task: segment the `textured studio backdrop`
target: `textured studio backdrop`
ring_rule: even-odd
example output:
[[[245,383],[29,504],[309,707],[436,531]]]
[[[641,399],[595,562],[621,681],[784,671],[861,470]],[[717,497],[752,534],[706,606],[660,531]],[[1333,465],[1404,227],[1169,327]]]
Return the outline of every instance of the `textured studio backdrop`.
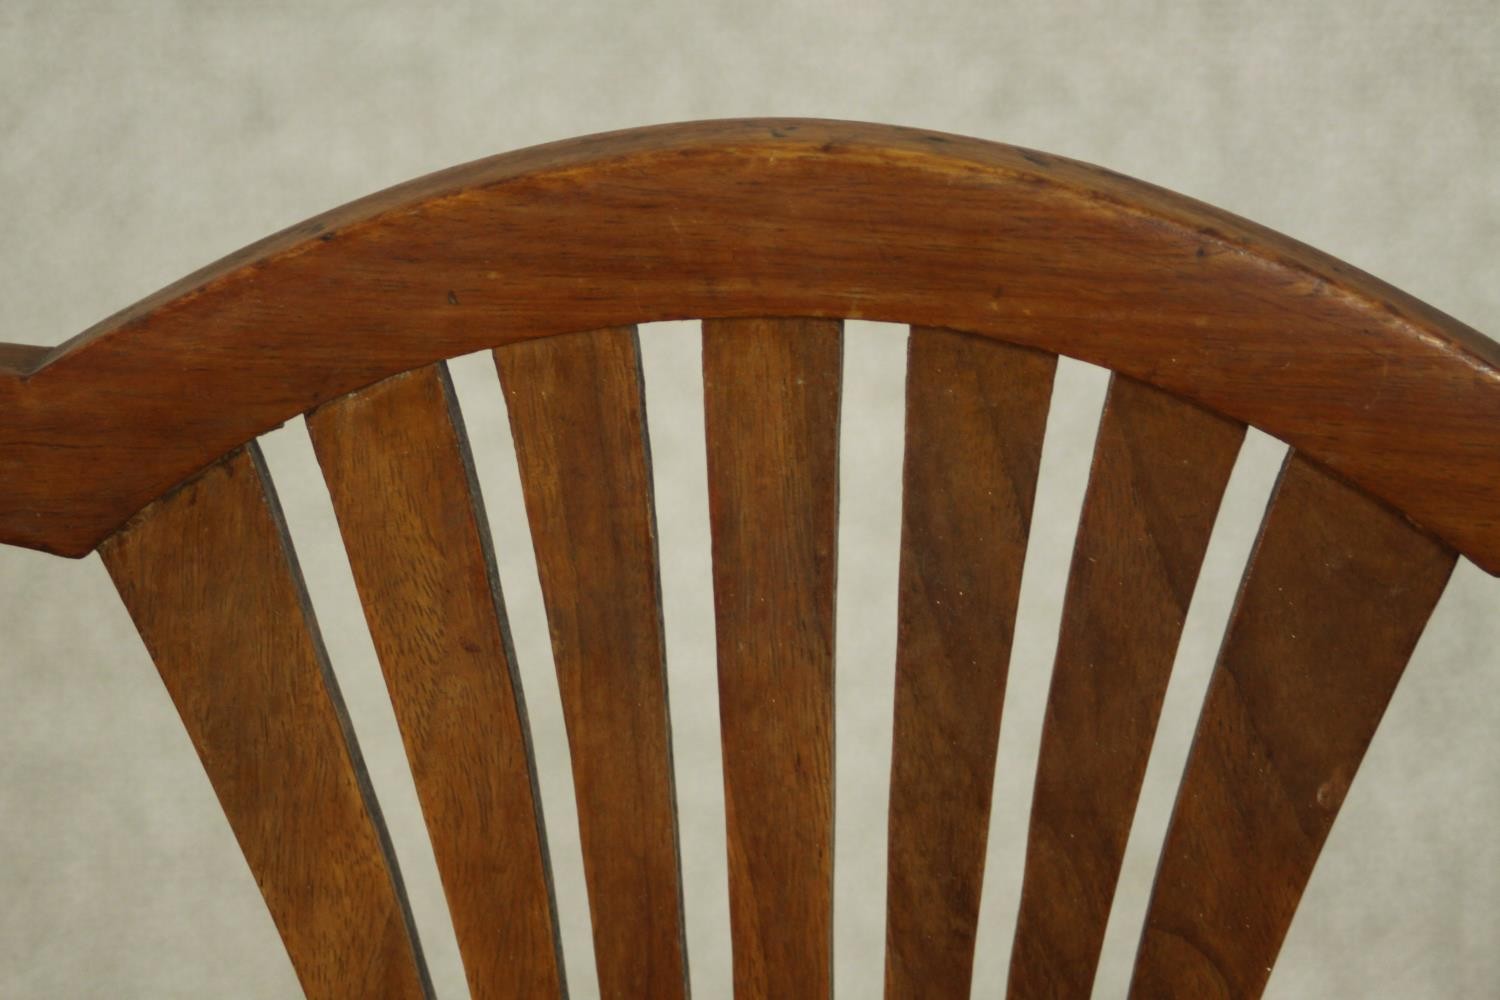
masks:
[[[258,237],[367,192],[464,160],[576,134],[692,118],[789,114],[910,124],[1025,145],[1111,167],[1245,215],[1364,268],[1490,334],[1500,334],[1500,13],[1491,2],[1281,4],[954,1],[950,3],[498,3],[467,11],[420,3],[6,3],[0,5],[0,341],[55,344],[160,286]],[[0,549],[0,997],[285,997],[298,990],[273,926],[174,711],[97,558],[75,561]],[[1483,997],[1500,990],[1500,839],[1499,583],[1461,562],[1335,825],[1268,988],[1271,997]],[[876,996],[882,973],[885,821],[892,699],[904,330],[856,322],[847,336],[839,574],[835,963],[840,996]],[[730,964],[697,342],[690,324],[643,329],[650,428],[655,459],[691,972],[698,997],[728,996]],[[1005,710],[974,995],[1001,995],[1014,916],[1034,758],[1070,542],[1105,380],[1101,370],[1063,363],[1049,426]],[[465,996],[464,978],[389,705],[306,434],[299,420],[263,439],[325,637],[389,823],[439,996]],[[452,363],[492,525],[536,743],[572,994],[597,996],[565,738],[503,405],[487,356]],[[1188,621],[1111,923],[1097,996],[1121,995],[1197,703],[1283,448],[1253,433],[1233,477]]]

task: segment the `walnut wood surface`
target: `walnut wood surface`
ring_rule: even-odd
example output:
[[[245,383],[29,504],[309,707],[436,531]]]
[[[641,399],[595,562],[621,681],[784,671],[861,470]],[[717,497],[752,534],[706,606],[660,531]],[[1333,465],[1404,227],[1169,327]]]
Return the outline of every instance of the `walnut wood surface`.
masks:
[[[451,384],[441,364],[406,373],[325,405],[308,416],[308,428],[331,495],[411,765],[472,993],[480,997],[539,998],[563,994],[562,968],[525,717],[487,526]]]
[[[839,423],[842,362],[842,324],[823,319],[713,320],[703,326],[704,394],[727,829],[735,996],[740,999],[832,996],[833,673]]]
[[[1010,984],[1011,996],[1087,994],[1168,672],[1216,508],[1246,423],[1293,445],[1235,606],[1166,840],[1131,991],[1134,996],[1257,997],[1343,796],[1458,553],[1500,571],[1500,347],[1447,316],[1329,257],[1233,216],[1101,169],[993,143],[881,125],[748,119],[667,126],[575,139],[457,167],[332,210],[187,277],[55,349],[0,343],[0,541],[78,557],[98,547],[193,739],[310,997],[430,995],[400,881],[253,436],[307,412],[396,709],[475,995],[549,996],[565,992],[524,721],[489,539],[443,359],[493,346],[510,414],[568,726],[601,990],[608,997],[688,995],[654,516],[636,322],[701,317],[735,989],[739,997],[829,996],[832,978],[833,660],[842,319],[912,323],[892,790],[886,994],[966,996],[1004,680],[1054,356],[1064,354],[1114,370],[1071,575],[1046,722]]]
[[[266,471],[253,447],[236,453],[149,508],[101,546],[101,555],[182,718],[282,937],[303,988],[309,998],[424,997],[431,993],[381,821],[358,756]]]
[[[654,511],[638,346],[633,328],[614,328],[516,344],[495,352],[509,413],[551,635],[571,754],[601,996],[671,998],[688,994]]]
[[[1009,982],[1010,997],[1089,997],[1125,848],[1174,657],[1222,495],[1244,436],[1244,428],[1136,382],[1115,376],[1106,399],[1072,561],[1038,763],[1021,900]]]
[[[1056,361],[1055,356],[949,331],[914,328],[909,339],[893,754],[890,800],[885,992],[888,998],[969,997],[999,727],[1018,596]]]
[[[504,342],[650,320],[765,315],[875,319],[967,330],[1092,362],[1157,385],[1276,436],[1390,503],[1491,571],[1500,566],[1500,349],[1470,329],[1355,269],[1231,215],[1094,167],[982,141],[883,126],[820,121],[750,120],[673,125],[577,139],[484,160],[405,184],[293,227],[162,290],[47,355],[0,374],[0,542],[81,556],[148,502],[235,446],[315,405],[395,373]]]
[[[1387,703],[1455,562],[1453,551],[1292,452],[1283,470],[1253,554],[1209,689],[1158,870],[1131,989],[1131,997],[1254,998],[1261,994],[1311,870]]]

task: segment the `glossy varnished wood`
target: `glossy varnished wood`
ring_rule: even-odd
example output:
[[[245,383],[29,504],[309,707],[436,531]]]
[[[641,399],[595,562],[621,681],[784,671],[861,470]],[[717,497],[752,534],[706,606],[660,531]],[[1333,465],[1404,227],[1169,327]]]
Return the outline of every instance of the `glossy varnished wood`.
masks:
[[[914,329],[909,340],[893,755],[890,802],[885,995],[890,998],[968,997],[970,985],[997,745],[1014,621],[1056,357],[944,330]]]
[[[184,722],[269,908],[309,998],[416,998],[430,995],[392,857],[340,701],[266,471],[253,447],[234,454],[179,490],[159,500],[101,546],[100,553]]]
[[[540,998],[562,995],[562,969],[524,712],[484,514],[451,384],[441,364],[402,374],[326,405],[309,415],[308,428],[326,479],[412,768],[470,986],[475,997]]]
[[[824,320],[710,320],[703,327],[703,367],[721,726],[724,765],[735,995],[739,1000],[830,997],[832,984],[833,674],[838,457],[842,359],[842,325]]]
[[[1219,504],[1244,435],[1244,428],[1132,380],[1114,377],[1106,400],[1072,561],[1038,763],[1020,907],[1009,982],[1011,997],[1089,998],[1114,891],[1173,660]]]
[[[78,557],[98,546],[182,716],[311,997],[400,997],[430,994],[396,871],[253,436],[307,412],[403,734],[474,994],[550,997],[565,993],[522,705],[482,509],[442,359],[493,346],[510,414],[568,728],[602,995],[684,999],[688,993],[653,502],[635,322],[701,317],[735,987],[738,997],[828,997],[832,982],[833,650],[842,318],[912,323],[890,831],[886,990],[892,998],[967,995],[1005,672],[1055,355],[1114,369],[1070,577],[1042,747],[1010,983],[1013,997],[1087,995],[1165,685],[1217,506],[1246,423],[1292,444],[1222,647],[1163,853],[1131,991],[1138,997],[1258,996],[1347,787],[1458,553],[1500,571],[1500,348],[1458,322],[1322,254],[1223,212],[1093,167],[992,143],[881,125],[758,119],[663,126],[540,146],[425,177],[309,220],[182,280],[55,349],[0,343],[0,541]]]
[[[1380,718],[1455,563],[1453,551],[1415,529],[1391,509],[1358,493],[1293,452],[1284,467],[1247,572],[1207,696],[1160,863],[1131,990],[1132,997],[1254,998],[1261,993],[1311,871]]]
[[[476,162],[369,197],[276,235],[153,295],[47,355],[0,374],[0,541],[81,556],[153,498],[235,446],[315,405],[396,372],[512,340],[660,319],[767,315],[878,319],[967,330],[1086,360],[1146,381],[1273,434],[1392,504],[1492,571],[1500,567],[1500,349],[1460,323],[1327,256],[1217,210],[1096,168],[997,144],[906,129],[838,122],[754,120],[674,125],[578,139]]]
[[[571,754],[601,996],[610,998],[679,998],[687,994],[684,936],[655,529],[639,352],[634,329],[627,326],[517,344],[495,351],[509,413],[551,635]]]

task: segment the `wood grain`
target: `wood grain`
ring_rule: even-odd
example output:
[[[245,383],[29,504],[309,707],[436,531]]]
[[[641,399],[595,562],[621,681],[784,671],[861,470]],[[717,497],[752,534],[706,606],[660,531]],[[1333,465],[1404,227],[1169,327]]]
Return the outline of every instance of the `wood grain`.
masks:
[[[1130,996],[1259,997],[1306,883],[1380,718],[1455,562],[1454,552],[1294,452],[1286,462],[1250,562],[1205,703],[1160,862]]]
[[[149,508],[100,547],[101,556],[180,714],[282,937],[303,988],[309,998],[425,997],[431,994],[392,856],[326,657],[266,470],[254,446],[234,454]]]
[[[893,754],[890,800],[885,989],[887,998],[969,997],[998,738],[1017,602],[1056,361],[1053,355],[949,331],[914,328],[909,339]]]
[[[868,124],[778,119],[680,124],[576,139],[455,167],[331,211],[188,276],[54,349],[0,343],[0,542],[80,557],[98,546],[187,726],[310,996],[419,996],[430,992],[394,865],[253,437],[308,411],[430,825],[474,992],[554,996],[564,990],[520,697],[477,491],[439,360],[493,346],[506,392],[567,718],[602,994],[685,998],[687,984],[654,517],[635,322],[701,317],[736,992],[743,997],[827,996],[831,988],[833,640],[842,318],[913,324],[888,914],[888,995],[962,995],[968,986],[996,736],[1051,359],[1060,353],[1115,370],[1073,568],[1047,721],[1010,988],[1013,996],[1087,992],[1168,669],[1242,423],[1292,445],[1221,653],[1169,833],[1136,968],[1133,995],[1258,996],[1343,795],[1458,552],[1500,572],[1500,347],[1457,321],[1334,259],[1226,213],[1092,166],[978,140]]]
[[[832,988],[833,674],[839,428],[842,361],[842,324],[825,320],[771,319],[705,322],[703,329],[703,368],[721,727],[724,767],[735,994],[736,998],[830,997]]]
[[[1011,997],[1089,997],[1121,865],[1172,664],[1220,502],[1244,436],[1244,428],[1132,380],[1112,378],[1102,417],[1071,566],[1040,751],[1020,907],[1009,980]]]
[[[452,386],[441,364],[400,375],[325,405],[308,416],[308,428],[326,480],[407,751],[472,994],[482,997],[541,998],[565,993],[555,914],[524,710],[486,520]]]
[[[607,998],[684,998],[688,993],[654,512],[638,345],[633,328],[614,328],[513,345],[494,352],[507,403],[550,630],[571,753],[601,995]]]
[[[652,320],[766,315],[872,319],[966,330],[1095,363],[1158,386],[1278,437],[1399,509],[1491,571],[1500,561],[1500,348],[1467,327],[1353,268],[1231,215],[1100,169],[1012,147],[916,130],[837,122],[752,120],[673,125],[577,139],[493,158],[420,179],[325,214],[243,250],[112,317],[59,349],[36,371],[0,373],[0,541],[81,556],[141,507],[233,447],[313,406],[392,374],[509,341]]]

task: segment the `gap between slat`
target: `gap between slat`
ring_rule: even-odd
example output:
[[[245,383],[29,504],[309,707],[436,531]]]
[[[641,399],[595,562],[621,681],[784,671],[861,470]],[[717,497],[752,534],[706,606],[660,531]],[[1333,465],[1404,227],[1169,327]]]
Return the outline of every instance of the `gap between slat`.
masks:
[[[846,321],[840,450],[835,663],[834,992],[841,997],[875,997],[881,993],[885,939],[887,856],[900,545],[907,327],[900,325]]]
[[[469,996],[454,930],[392,707],[367,628],[333,509],[303,421],[297,419],[262,437],[261,445],[278,497],[333,670],[399,865],[418,935],[437,997],[445,999]]]
[[[1108,370],[1060,356],[1049,409],[1021,584],[1000,731],[984,877],[976,936],[972,996],[1004,996],[1016,922],[1040,738],[1073,546],[1109,377]]]
[[[1120,876],[1108,919],[1092,994],[1093,1000],[1112,1000],[1126,995],[1160,851],[1212,671],[1241,580],[1286,452],[1285,444],[1250,427],[1229,479],[1185,620],[1123,858]]]
[[[642,325],[640,337],[657,525],[673,752],[690,979],[697,997],[728,997],[732,992],[727,848],[718,701],[699,324],[693,321]]]
[[[489,351],[451,359],[449,369],[469,437],[477,479],[484,498],[527,711],[549,854],[569,996],[579,1000],[594,1000],[599,994],[570,755],[535,556],[522,495],[519,472],[499,380]]]

